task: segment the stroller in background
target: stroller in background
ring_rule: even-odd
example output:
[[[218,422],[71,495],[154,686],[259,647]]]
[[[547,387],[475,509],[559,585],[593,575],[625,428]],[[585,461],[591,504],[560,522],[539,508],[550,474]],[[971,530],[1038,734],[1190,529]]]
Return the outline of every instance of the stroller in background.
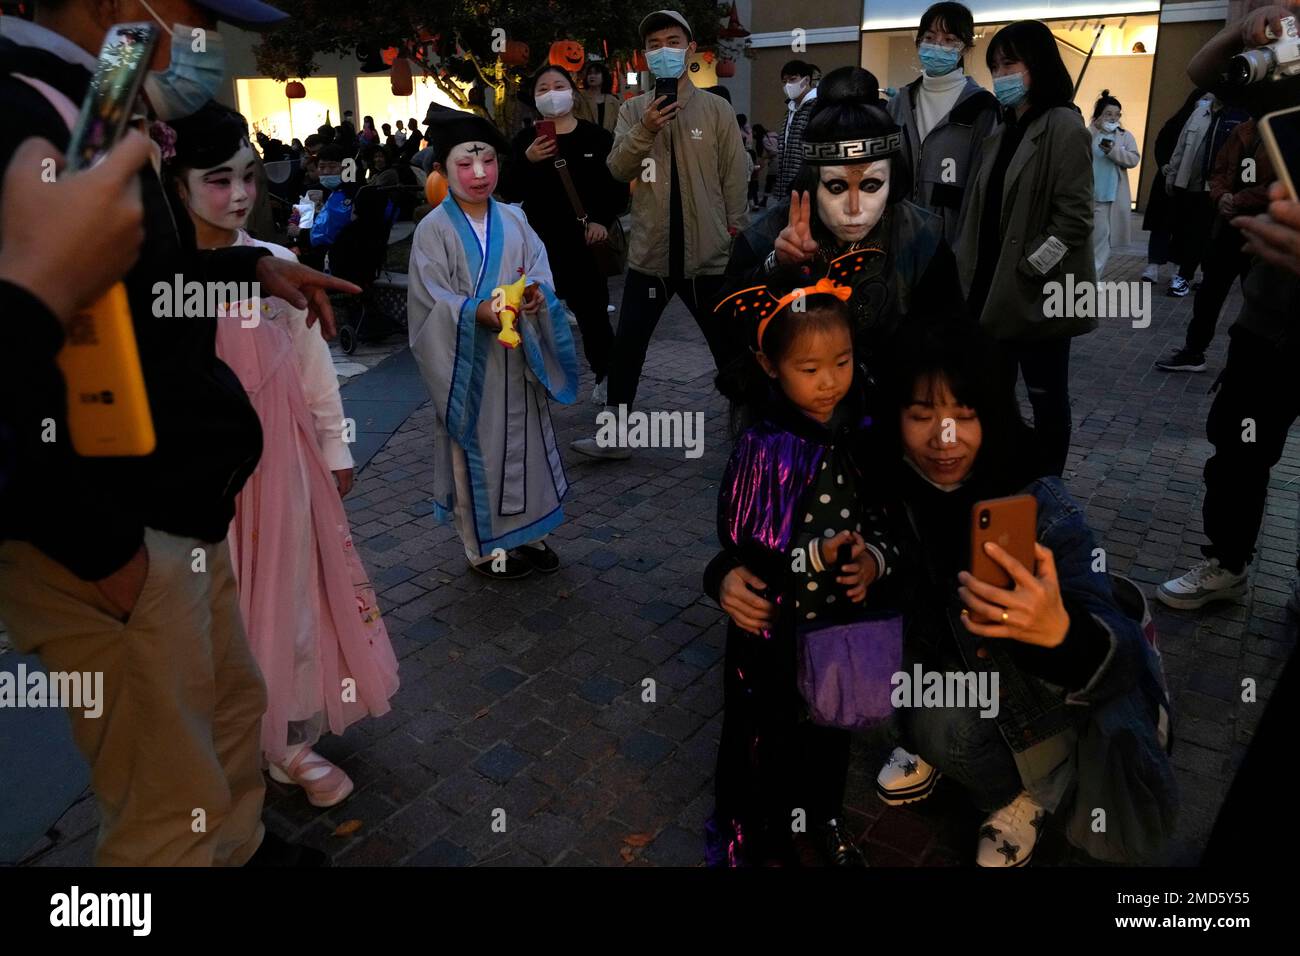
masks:
[[[331,274],[362,287],[361,295],[331,298],[339,320],[339,344],[345,354],[352,355],[360,342],[376,342],[407,327],[404,273],[390,272],[385,268],[388,246],[410,235],[414,227],[409,221],[411,213],[420,200],[419,186],[364,186],[358,190],[353,204],[354,218],[341,232],[329,251],[329,270]]]

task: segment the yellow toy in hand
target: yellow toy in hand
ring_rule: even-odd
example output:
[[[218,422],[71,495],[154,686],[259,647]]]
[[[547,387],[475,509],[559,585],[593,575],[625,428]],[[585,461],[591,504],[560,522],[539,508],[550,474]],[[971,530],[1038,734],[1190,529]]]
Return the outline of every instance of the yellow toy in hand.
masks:
[[[504,303],[498,313],[502,327],[497,339],[503,346],[514,349],[521,344],[521,338],[515,327],[515,321],[519,316],[527,283],[527,275],[521,275],[519,279],[510,285],[501,287],[501,291],[504,295]]]

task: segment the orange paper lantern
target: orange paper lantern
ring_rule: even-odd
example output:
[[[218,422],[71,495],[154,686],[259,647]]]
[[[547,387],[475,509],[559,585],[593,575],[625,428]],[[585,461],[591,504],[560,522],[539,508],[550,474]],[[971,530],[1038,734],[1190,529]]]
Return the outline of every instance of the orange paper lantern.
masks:
[[[444,176],[435,170],[428,175],[425,185],[425,197],[430,205],[436,207],[444,201],[449,191],[449,186]]]
[[[511,40],[507,42],[505,50],[501,53],[501,61],[508,66],[522,66],[527,64],[530,56],[530,50],[526,43]]]
[[[585,60],[585,53],[581,44],[573,40],[558,40],[551,45],[549,55],[549,63],[571,72],[576,72],[580,70]]]
[[[410,96],[413,92],[413,82],[409,60],[400,57],[392,65],[390,79],[391,90],[394,96]]]
[[[716,71],[718,77],[723,78],[727,78],[734,77],[736,73],[736,65],[734,61],[727,59],[718,60]]]
[[[304,84],[299,81],[291,81],[286,85],[285,94],[288,99],[301,99],[306,97],[306,92]]]
[[[381,58],[384,64],[390,66],[395,62],[398,56],[398,51],[397,47],[388,47],[381,50]]]

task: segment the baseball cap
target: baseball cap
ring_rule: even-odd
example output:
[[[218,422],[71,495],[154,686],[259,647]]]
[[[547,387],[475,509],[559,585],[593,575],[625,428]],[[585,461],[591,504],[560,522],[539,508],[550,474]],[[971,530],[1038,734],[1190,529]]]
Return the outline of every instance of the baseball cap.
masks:
[[[650,13],[642,20],[639,26],[639,34],[643,42],[648,32],[675,25],[679,25],[684,29],[689,40],[693,39],[692,31],[686,18],[678,11],[665,9]]]
[[[228,22],[237,27],[253,30],[278,24],[288,19],[290,15],[282,10],[257,0],[195,0],[196,4],[213,13],[218,19]]]

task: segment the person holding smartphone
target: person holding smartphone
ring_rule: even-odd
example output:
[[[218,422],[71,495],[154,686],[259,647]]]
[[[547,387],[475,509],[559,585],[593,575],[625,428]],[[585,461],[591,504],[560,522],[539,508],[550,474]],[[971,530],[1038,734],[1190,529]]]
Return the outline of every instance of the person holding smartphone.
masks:
[[[37,456],[21,460],[0,507],[0,613],[18,650],[39,654],[52,669],[104,672],[104,718],[87,720],[70,710],[74,739],[87,761],[102,820],[94,858],[99,865],[164,865],[321,864],[325,854],[291,846],[266,831],[261,821],[264,792],[258,734],[267,697],[247,643],[226,541],[235,497],[261,457],[261,428],[233,372],[214,355],[215,316],[158,316],[156,287],[181,281],[258,283],[262,297],[281,296],[333,334],[327,291],[358,292],[356,287],[258,249],[198,250],[189,217],[173,214],[153,165],[145,165],[136,180],[145,212],[142,253],[123,279],[157,438],[155,453],[141,458],[83,458],[70,451],[63,393],[48,390],[39,397],[58,437]],[[142,86],[151,116],[165,121],[193,114],[220,90],[225,67],[217,19],[260,30],[287,15],[257,0],[128,0],[119,4],[67,0],[37,7],[34,21],[0,16],[0,165],[9,166],[29,138],[41,137],[52,146],[47,159],[66,153],[79,104],[87,97],[103,37],[118,20],[156,22],[163,34]],[[44,163],[16,166],[3,189],[37,189]],[[206,808],[206,829],[194,829],[194,808]],[[194,50],[195,30],[204,30],[206,52]],[[192,570],[201,554],[206,573]]]
[[[607,241],[608,232],[628,205],[628,185],[614,179],[606,164],[614,137],[603,128],[574,115],[578,94],[568,72],[549,64],[535,73],[530,84],[533,104],[545,119],[521,130],[512,143],[510,162],[500,193],[510,201],[522,201],[529,223],[546,246],[558,293],[576,318],[582,335],[585,356],[596,380],[591,400],[603,405],[607,397],[609,365],[614,337],[607,307],[609,303],[608,280],[592,252],[592,245]],[[587,221],[579,221],[556,162],[562,161],[570,183],[577,193]]]
[[[894,573],[905,621],[903,670],[999,676],[994,714],[975,706],[899,707],[896,712],[900,743],[877,776],[877,795],[892,806],[929,797],[941,775],[950,778],[987,817],[978,833],[976,865],[995,868],[1021,866],[1030,861],[1048,815],[1060,810],[1069,840],[1098,859],[1137,862],[1155,857],[1171,827],[1175,802],[1173,774],[1159,740],[1156,714],[1165,703],[1156,660],[1136,621],[1119,610],[1106,573],[1095,570],[1095,542],[1082,509],[1055,477],[1037,477],[1022,453],[1026,427],[996,372],[995,345],[970,325],[912,323],[897,342],[883,380],[882,447],[895,458],[874,463],[885,510],[895,515],[902,557]],[[1019,494],[1032,495],[1037,504],[1033,568],[991,542],[984,553],[1011,576],[1013,589],[983,582],[970,574],[972,512],[978,502]],[[759,633],[777,619],[777,608],[761,595],[768,583],[723,553],[705,571],[705,587],[738,626]],[[1107,806],[1107,832],[1093,832],[1091,810]],[[1126,745],[1113,751],[1103,741],[1119,738]]]
[[[633,404],[650,341],[664,310],[674,296],[681,296],[704,335],[716,367],[722,367],[735,350],[730,331],[710,310],[722,288],[731,241],[747,221],[747,164],[740,132],[731,104],[719,96],[701,95],[689,78],[685,62],[696,47],[688,21],[678,11],[659,10],[642,19],[639,29],[650,68],[656,77],[656,89],[623,102],[607,166],[617,181],[634,184],[626,279],[609,370],[608,404],[614,406]],[[596,459],[625,459],[631,455],[627,448],[603,446],[595,436],[573,441],[572,450]]]
[[[1282,456],[1289,431],[1300,414],[1300,402],[1291,383],[1300,357],[1300,328],[1296,321],[1296,303],[1300,301],[1300,277],[1284,255],[1261,247],[1265,237],[1282,238],[1283,225],[1269,221],[1275,207],[1284,220],[1289,208],[1275,185],[1267,216],[1235,216],[1227,223],[1244,233],[1253,249],[1260,249],[1242,283],[1244,303],[1236,322],[1230,327],[1227,359],[1216,384],[1215,398],[1206,423],[1206,434],[1215,449],[1204,468],[1203,530],[1208,542],[1201,547],[1205,560],[1159,586],[1157,596],[1165,605],[1192,611],[1212,602],[1242,598],[1249,592],[1249,571],[1263,519],[1271,472]],[[1225,81],[1228,63],[1239,52],[1271,42],[1267,32],[1281,36],[1281,18],[1300,15],[1300,5],[1255,4],[1242,20],[1231,22],[1196,54],[1188,69],[1193,81],[1210,89],[1228,105],[1247,110],[1255,119],[1300,102],[1300,75],[1239,86]],[[1300,614],[1300,554],[1289,607]],[[1252,441],[1243,440],[1243,420],[1253,423]]]
[[[1122,108],[1121,103],[1104,88],[1094,106],[1094,114],[1088,130],[1092,137],[1092,157],[1094,192],[1093,247],[1096,275],[1100,280],[1113,247],[1128,245],[1131,196],[1127,170],[1137,165],[1141,155],[1134,136],[1121,126]]]

